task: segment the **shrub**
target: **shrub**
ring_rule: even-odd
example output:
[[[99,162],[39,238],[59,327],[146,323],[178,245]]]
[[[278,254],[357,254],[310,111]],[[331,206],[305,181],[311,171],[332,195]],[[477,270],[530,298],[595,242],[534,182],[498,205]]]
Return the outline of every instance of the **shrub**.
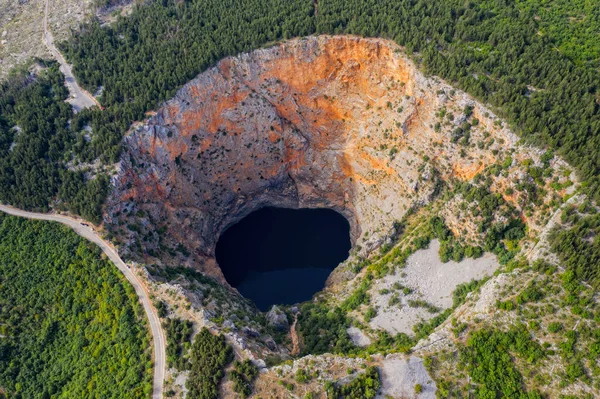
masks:
[[[562,323],[558,322],[553,322],[548,325],[548,331],[551,333],[555,333],[560,331],[564,328],[563,327]]]

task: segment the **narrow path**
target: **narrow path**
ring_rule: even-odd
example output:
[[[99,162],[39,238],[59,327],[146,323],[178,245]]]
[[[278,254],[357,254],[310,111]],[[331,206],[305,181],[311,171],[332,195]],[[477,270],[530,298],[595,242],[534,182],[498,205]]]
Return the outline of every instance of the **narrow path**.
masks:
[[[60,65],[60,71],[65,75],[65,83],[70,93],[71,97],[68,101],[73,107],[75,112],[79,112],[83,109],[95,106],[101,107],[100,106],[99,102],[89,93],[79,86],[72,72],[72,68],[66,61],[62,55],[54,45],[54,39],[52,34],[48,29],[48,22],[49,0],[45,0],[45,7],[43,25],[43,35],[42,40],[59,63]]]
[[[296,328],[298,316],[299,312],[294,315],[294,320],[291,326],[290,331],[292,342],[292,348],[291,355],[294,356],[298,355],[300,351],[299,344],[298,336],[297,333]]]
[[[142,304],[148,319],[153,338],[154,354],[154,373],[152,399],[162,399],[163,384],[165,373],[165,362],[166,358],[165,341],[162,330],[160,320],[156,311],[152,305],[147,292],[144,287],[132,271],[121,259],[109,243],[102,239],[95,230],[84,221],[61,215],[29,212],[21,210],[8,206],[0,205],[0,211],[16,216],[32,219],[52,221],[58,222],[66,225],[70,227],[80,236],[98,245],[109,258],[124,275],[134,288]]]

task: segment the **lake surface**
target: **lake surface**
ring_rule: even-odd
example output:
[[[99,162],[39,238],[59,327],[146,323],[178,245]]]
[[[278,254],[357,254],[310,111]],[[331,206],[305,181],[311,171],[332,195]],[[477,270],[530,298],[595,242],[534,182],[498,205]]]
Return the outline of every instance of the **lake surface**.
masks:
[[[220,237],[216,247],[216,258],[228,282],[247,298],[252,300],[260,310],[266,311],[274,304],[293,304],[311,299],[314,294],[322,289],[331,271],[347,258],[351,247],[349,222],[340,214],[329,209],[301,209],[297,210],[267,207],[254,212],[226,230]]]

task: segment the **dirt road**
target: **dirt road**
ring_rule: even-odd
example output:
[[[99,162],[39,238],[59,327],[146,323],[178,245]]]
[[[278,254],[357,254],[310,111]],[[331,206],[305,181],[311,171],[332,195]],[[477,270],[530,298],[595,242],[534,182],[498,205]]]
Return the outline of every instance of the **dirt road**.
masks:
[[[146,291],[143,286],[135,275],[130,269],[121,259],[112,247],[98,235],[96,231],[84,221],[61,215],[51,214],[44,214],[24,211],[8,206],[0,205],[0,211],[16,216],[32,219],[52,221],[58,222],[66,225],[70,227],[80,236],[98,245],[109,258],[124,275],[134,288],[142,304],[148,319],[153,338],[154,352],[154,374],[152,399],[162,399],[163,384],[165,373],[165,363],[166,359],[165,340],[162,330],[159,318],[156,311],[153,307]]]
[[[72,72],[72,68],[66,61],[62,55],[54,45],[54,39],[52,34],[48,29],[48,20],[49,0],[45,0],[45,8],[43,24],[43,41],[60,65],[60,71],[65,75],[65,83],[70,93],[71,97],[68,101],[73,107],[75,112],[78,112],[85,108],[89,108],[95,106],[100,106],[96,99],[89,93],[79,86]]]

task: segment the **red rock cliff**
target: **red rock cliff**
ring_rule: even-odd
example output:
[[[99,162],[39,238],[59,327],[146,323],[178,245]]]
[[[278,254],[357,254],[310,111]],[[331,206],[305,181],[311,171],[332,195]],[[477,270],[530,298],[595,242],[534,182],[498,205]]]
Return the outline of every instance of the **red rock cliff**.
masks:
[[[107,225],[117,234],[129,236],[130,247],[137,253],[167,258],[188,252],[193,266],[216,276],[221,276],[212,256],[216,241],[223,230],[248,213],[265,205],[293,207],[324,207],[336,209],[350,220],[355,241],[367,230],[371,237],[382,234],[416,202],[427,202],[436,179],[423,158],[444,160],[441,175],[468,179],[495,159],[490,151],[459,158],[457,148],[450,141],[449,127],[434,129],[439,109],[457,114],[454,124],[460,123],[462,108],[473,101],[438,80],[424,77],[396,45],[386,40],[323,36],[295,40],[267,49],[225,59],[187,84],[150,119],[133,129],[125,140],[125,149],[115,189],[109,201],[106,218]],[[514,136],[492,124],[494,117],[475,104],[475,113],[482,122],[472,135],[487,129],[504,136],[506,145],[514,145]]]

